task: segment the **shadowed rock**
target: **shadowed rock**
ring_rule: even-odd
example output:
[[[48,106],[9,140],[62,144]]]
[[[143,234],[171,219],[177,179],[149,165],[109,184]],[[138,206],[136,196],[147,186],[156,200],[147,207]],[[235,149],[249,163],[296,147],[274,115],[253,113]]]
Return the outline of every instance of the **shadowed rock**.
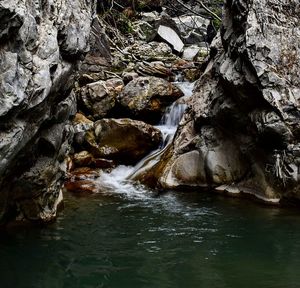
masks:
[[[91,23],[95,9],[95,0],[86,1],[76,0],[71,2],[47,1],[5,1],[0,2],[0,43],[0,153],[0,223],[17,218],[44,222],[52,220],[56,215],[56,209],[61,199],[61,179],[65,172],[65,166],[64,159],[69,149],[69,145],[73,137],[73,130],[69,122],[69,118],[76,113],[76,100],[73,93],[70,93],[73,82],[72,75],[78,59],[88,50],[88,44]]]
[[[141,121],[137,121],[129,119],[103,119],[95,122],[95,130],[87,133],[85,139],[87,150],[91,152],[95,158],[102,158],[114,160],[118,163],[125,164],[134,164],[144,157],[151,151],[157,148],[162,139],[161,132],[152,126]]]

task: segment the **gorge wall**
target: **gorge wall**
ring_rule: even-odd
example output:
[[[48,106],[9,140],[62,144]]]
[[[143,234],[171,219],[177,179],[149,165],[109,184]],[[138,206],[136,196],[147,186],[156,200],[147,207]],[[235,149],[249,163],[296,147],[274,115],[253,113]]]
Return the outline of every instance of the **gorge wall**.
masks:
[[[112,128],[124,122],[112,120],[109,126],[103,117],[123,117],[116,112],[123,111],[124,116],[148,122],[143,113],[137,109],[133,111],[122,110],[134,97],[138,98],[144,93],[147,99],[167,91],[164,87],[168,85],[170,97],[174,92],[171,83],[153,78],[140,78],[145,74],[168,78],[173,75],[171,69],[192,63],[182,61],[167,43],[132,40],[129,47],[130,37],[121,43],[122,50],[113,43],[114,49],[110,49],[107,38],[103,40],[101,16],[95,22],[96,0],[82,0],[68,1],[50,0],[44,1],[2,0],[0,7],[0,224],[12,219],[25,219],[38,222],[47,222],[55,218],[58,205],[62,198],[61,186],[67,169],[66,158],[75,132],[79,139],[86,131],[74,131],[71,121],[76,112],[93,112],[91,119],[96,121],[97,134],[102,126],[107,126],[108,135],[112,135]],[[139,175],[136,180],[166,189],[186,187],[201,187],[234,194],[245,193],[254,195],[263,200],[277,203],[285,199],[300,199],[300,193],[300,29],[300,5],[298,0],[225,0],[222,28],[211,44],[209,57],[205,65],[193,66],[193,71],[204,67],[205,71],[197,82],[193,96],[188,100],[188,108],[180,124],[172,145],[166,149],[159,162],[155,166]],[[110,165],[114,158],[104,162],[101,157],[108,156],[98,151],[92,165]],[[82,59],[79,79],[73,91],[78,62]],[[78,124],[90,127],[94,122],[78,114],[83,123]],[[156,10],[162,1],[153,1],[147,7]],[[99,9],[103,9],[111,2],[103,1]],[[143,124],[127,120],[133,127]],[[161,82],[161,90],[151,88]],[[99,148],[102,143],[93,143],[92,148]],[[150,13],[144,19],[158,16]],[[154,20],[149,19],[146,31]],[[109,36],[116,32],[108,28]],[[153,101],[153,110],[159,101]],[[157,51],[164,52],[161,59]],[[78,153],[82,158],[87,153]]]
[[[184,186],[212,187],[220,191],[237,194],[242,192],[254,195],[261,199],[277,203],[284,199],[300,199],[300,74],[300,5],[298,0],[241,0],[235,1],[227,0],[224,7],[223,24],[219,35],[214,39],[211,49],[211,56],[203,75],[196,85],[193,96],[173,144],[172,149],[165,153],[163,161],[149,173],[152,178],[154,173],[163,188],[174,188]]]
[[[4,0],[0,2],[0,176],[0,221],[4,223],[7,219],[24,218],[35,221],[48,221],[55,217],[57,205],[61,199],[61,182],[65,169],[64,159],[69,147],[69,143],[72,138],[72,130],[68,125],[69,118],[76,113],[76,100],[71,91],[73,74],[79,57],[88,50],[88,41],[90,33],[90,28],[96,9],[96,0],[77,0],[71,1],[49,0],[44,1]]]

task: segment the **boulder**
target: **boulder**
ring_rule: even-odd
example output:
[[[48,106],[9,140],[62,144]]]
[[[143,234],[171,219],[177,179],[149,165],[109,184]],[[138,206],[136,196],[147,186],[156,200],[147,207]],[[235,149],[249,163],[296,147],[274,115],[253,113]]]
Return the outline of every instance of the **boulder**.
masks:
[[[74,165],[73,170],[75,166],[76,167],[88,167],[102,169],[108,169],[113,168],[115,167],[115,163],[114,161],[101,158],[94,158],[94,156],[90,153],[87,151],[82,151],[78,153],[75,153],[72,157]]]
[[[112,56],[110,50],[110,46],[103,26],[102,20],[98,17],[94,17],[91,28],[92,32],[89,39],[89,50],[82,61],[80,61],[79,66],[79,73],[78,77],[79,81],[87,80],[87,75],[94,79],[92,82],[98,81],[99,75],[103,76],[102,70],[108,70],[111,65],[112,60]]]
[[[199,151],[194,150],[181,155],[176,159],[170,168],[170,170],[162,176],[162,178],[160,181],[161,186],[167,189],[175,188],[183,186],[206,186],[207,184],[206,174],[203,155],[198,152]]]
[[[186,79],[188,80],[186,81],[193,82],[199,79],[201,74],[201,72],[199,68],[189,68],[191,69],[187,69],[183,70],[183,74],[185,80]]]
[[[176,150],[168,151],[169,157],[161,157],[166,161],[151,169],[156,170],[159,165],[164,167],[159,175],[157,175],[157,181],[164,189],[172,189],[184,186],[215,187],[224,184],[231,184],[243,180],[250,167],[244,160],[242,153],[238,149],[237,145],[227,140],[221,132],[214,128],[207,126],[203,127],[199,137],[196,132],[190,120],[188,125],[182,127],[174,143]],[[149,174],[153,173],[151,170]]]
[[[67,179],[73,181],[83,180],[90,179],[90,180],[98,178],[101,174],[102,171],[97,169],[93,169],[89,167],[80,167],[70,171],[67,175]]]
[[[136,163],[149,153],[152,150],[158,147],[162,139],[161,132],[156,128],[143,122],[129,119],[103,119],[95,122],[95,128],[93,132],[89,132],[86,136],[86,144],[87,150],[91,152],[95,158],[103,158],[113,160],[117,163],[131,165]]]
[[[161,25],[159,25],[157,32],[161,39],[165,41],[171,45],[175,51],[179,53],[180,52],[183,50],[184,44],[181,39],[179,35],[176,32],[176,31],[171,28],[167,26]]]
[[[116,100],[117,95],[123,90],[124,84],[122,80],[118,78],[112,78],[105,81],[101,80],[93,83],[88,84],[85,86],[81,87],[78,93],[79,110],[85,111],[85,112],[90,114],[94,119],[100,119],[104,117],[114,108]]]
[[[122,107],[128,111],[132,117],[143,120],[147,122],[153,123],[157,123],[161,118],[165,110],[169,105],[182,96],[183,96],[183,92],[177,87],[171,83],[161,78],[153,77],[140,77],[135,79],[127,84],[122,92],[118,97],[118,101]]]
[[[100,191],[100,187],[97,181],[94,181],[101,175],[101,171],[89,168],[90,167],[80,167],[82,168],[77,168],[74,170],[68,173],[68,177],[67,179],[64,183],[64,188],[66,191],[74,193],[75,195],[82,196],[96,193]]]

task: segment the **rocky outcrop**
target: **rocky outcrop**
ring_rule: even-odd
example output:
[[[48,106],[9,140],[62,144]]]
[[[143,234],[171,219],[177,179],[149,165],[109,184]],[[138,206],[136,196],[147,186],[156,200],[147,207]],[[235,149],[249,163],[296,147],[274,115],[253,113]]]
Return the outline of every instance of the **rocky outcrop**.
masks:
[[[34,221],[50,221],[55,217],[57,205],[61,200],[61,179],[64,174],[65,167],[64,160],[73,132],[68,123],[70,116],[76,113],[76,99],[71,92],[72,84],[72,75],[78,59],[84,53],[88,51],[88,44],[91,23],[94,14],[96,1],[92,0],[83,1],[77,0],[71,2],[59,1],[27,1],[5,0],[0,3],[0,119],[0,223],[4,222],[9,219],[28,219]]]
[[[156,175],[162,187],[173,188],[181,185],[214,187],[218,190],[236,193],[242,192],[252,194],[265,201],[278,202],[287,198],[300,198],[300,80],[299,76],[300,70],[300,3],[296,0],[271,1],[267,0],[241,0],[235,1],[227,0],[224,9],[223,26],[219,35],[214,39],[211,50],[211,57],[205,72],[197,84],[188,110],[174,140],[172,151],[165,154],[162,162],[154,170],[159,168],[161,175]]]

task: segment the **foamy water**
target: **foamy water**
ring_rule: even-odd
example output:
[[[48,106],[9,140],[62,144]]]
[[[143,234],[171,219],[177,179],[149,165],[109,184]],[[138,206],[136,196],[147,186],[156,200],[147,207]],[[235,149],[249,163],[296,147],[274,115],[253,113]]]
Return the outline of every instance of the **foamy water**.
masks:
[[[120,194],[127,198],[148,200],[153,199],[153,192],[144,186],[129,180],[136,176],[139,173],[146,171],[159,162],[160,158],[164,151],[171,143],[176,132],[177,128],[186,108],[186,104],[183,104],[182,98],[186,98],[191,96],[194,85],[194,83],[184,82],[176,82],[175,84],[183,91],[184,95],[179,101],[174,102],[166,111],[162,118],[160,124],[156,126],[161,132],[163,137],[162,143],[158,149],[153,151],[138,163],[134,166],[119,166],[109,173],[103,173],[97,180],[98,185],[102,187],[101,191],[105,190],[108,193]]]

